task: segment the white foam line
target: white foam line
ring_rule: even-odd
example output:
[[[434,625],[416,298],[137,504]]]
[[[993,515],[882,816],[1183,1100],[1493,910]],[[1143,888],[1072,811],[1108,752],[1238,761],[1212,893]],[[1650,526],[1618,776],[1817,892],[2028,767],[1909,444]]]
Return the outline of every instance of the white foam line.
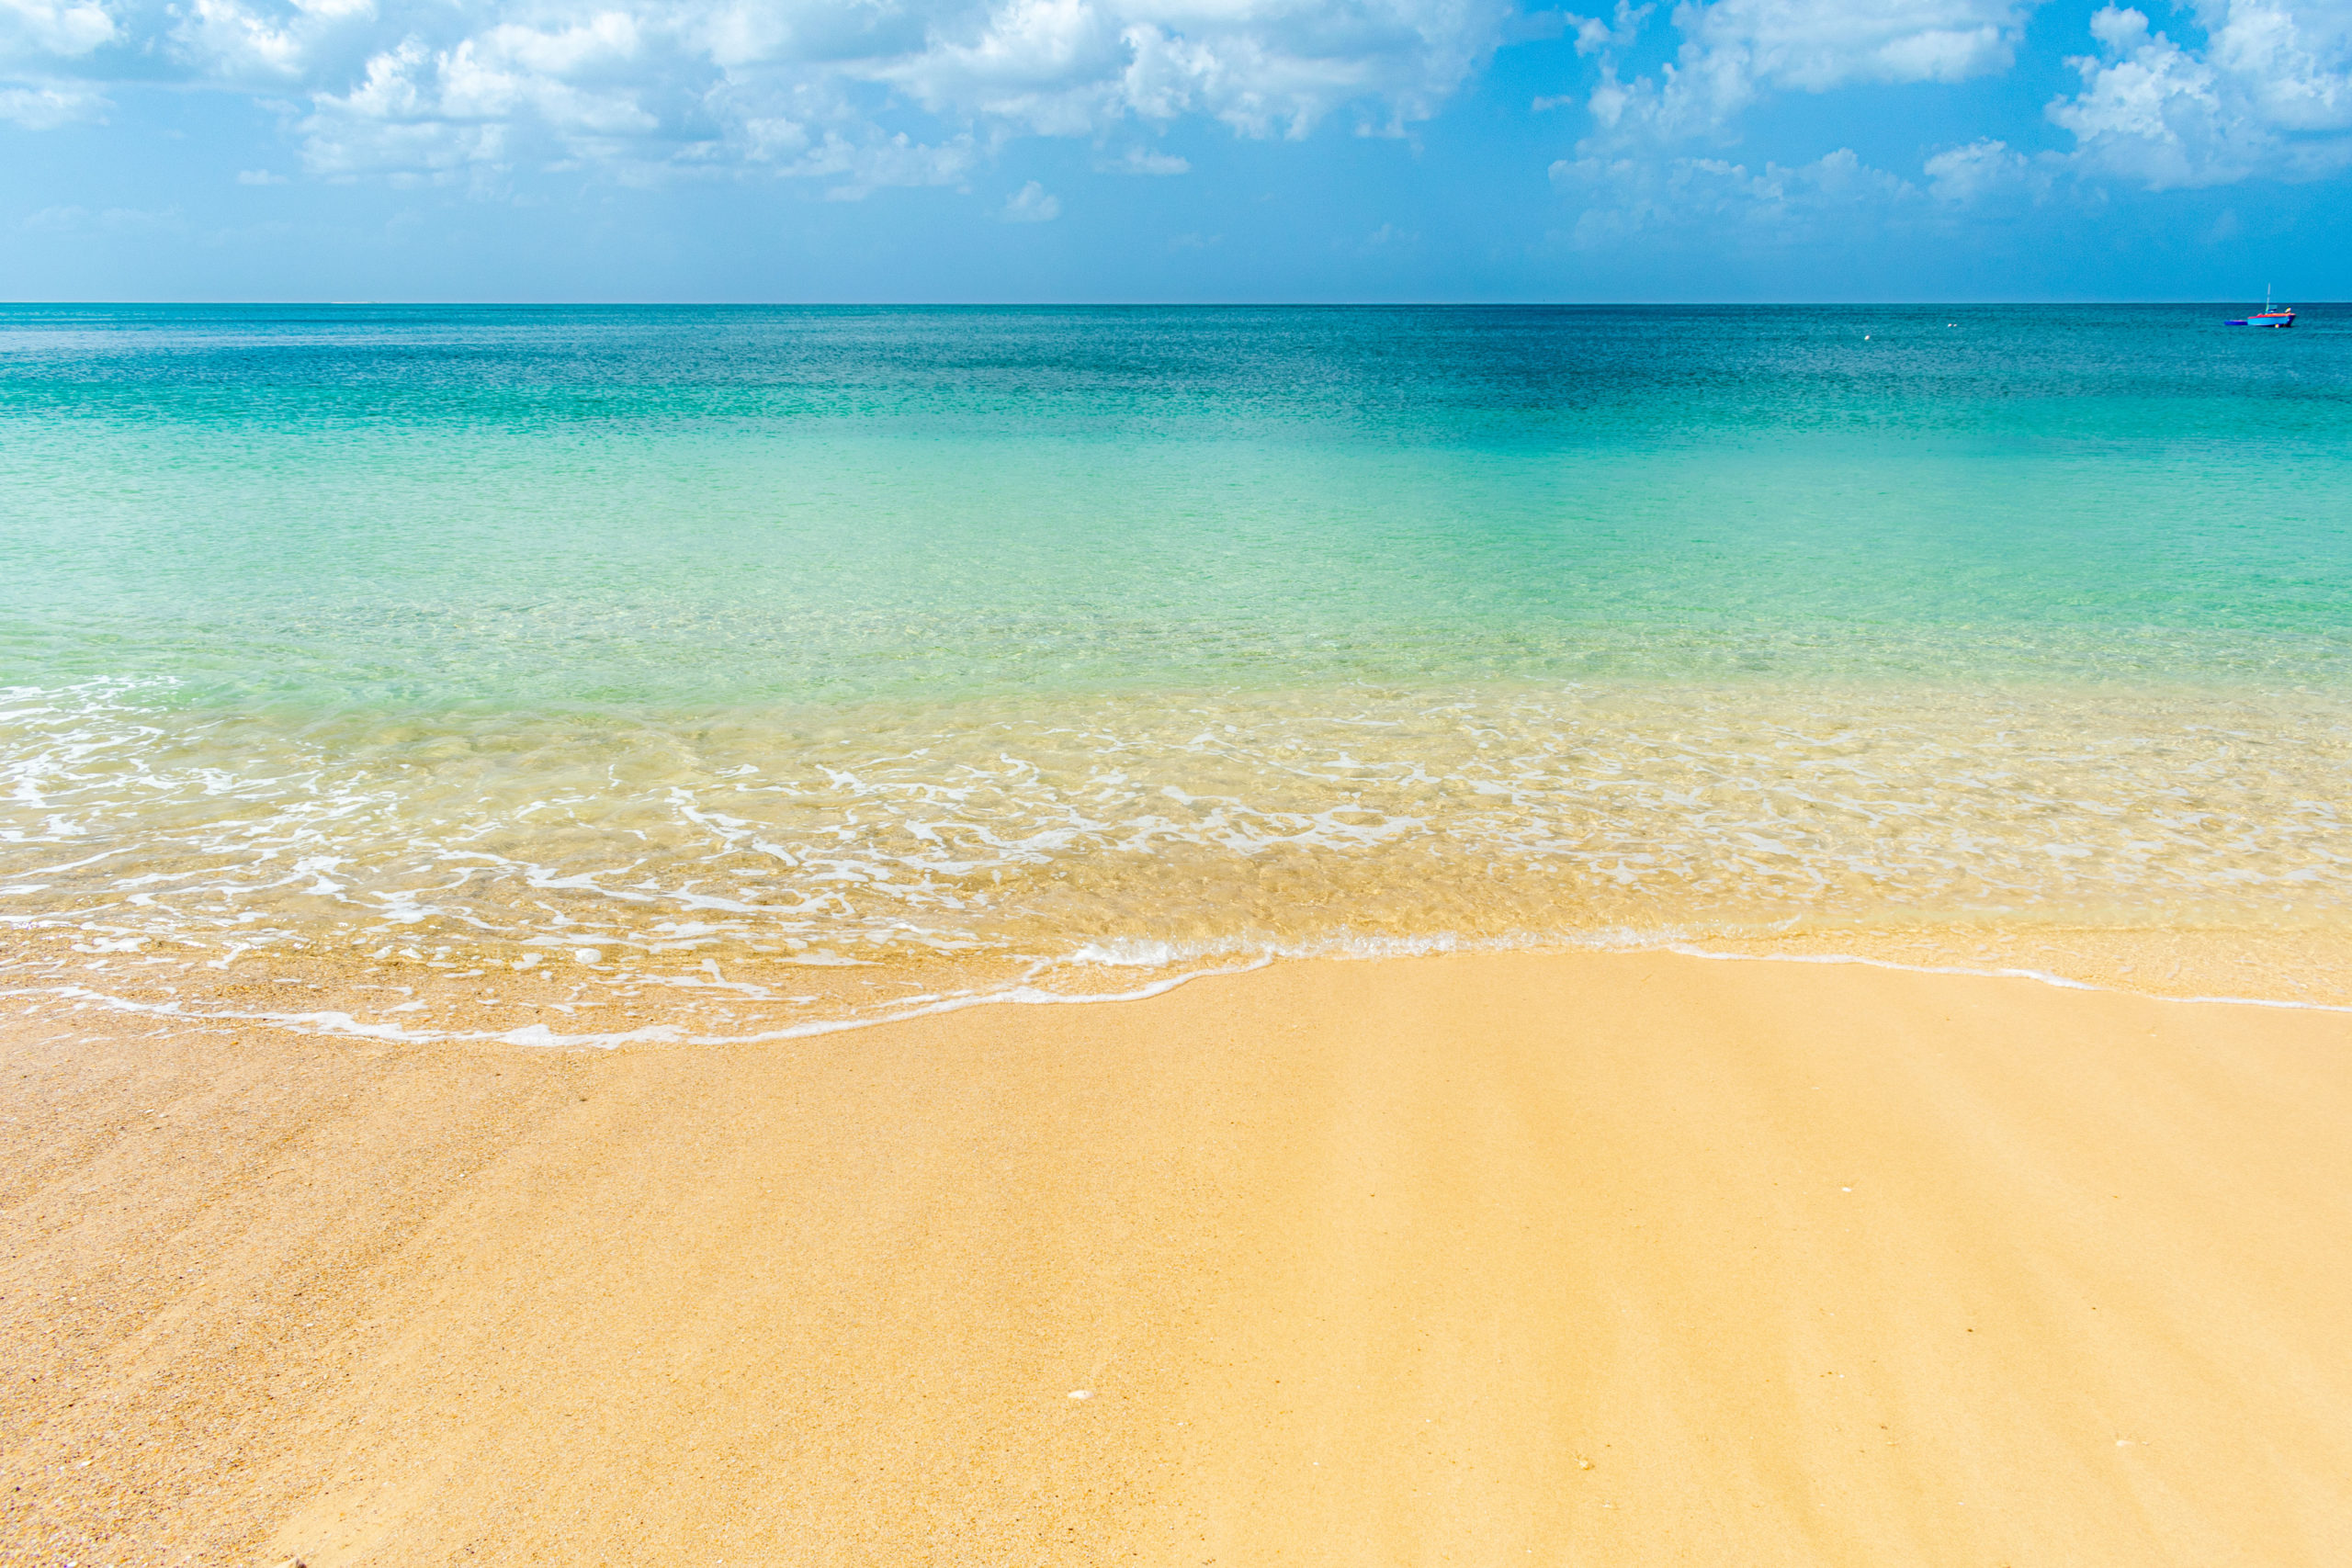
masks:
[[[2285,999],[2205,995],[2175,997],[2079,981],[2041,970],[2007,967],[1988,969],[1914,964],[1849,954],[1765,954],[1719,952],[1681,944],[1648,949],[1708,960],[1823,964],[1851,964],[1905,972],[1975,977],[2024,979],[2060,988],[2140,997],[2154,1001],[2242,1006],[2352,1014],[2352,1005],[2317,1003]]]
[[[708,1045],[748,1044],[854,1031],[992,1005],[1097,1004],[1149,999],[1196,979],[1256,972],[1287,957],[1358,962],[1381,957],[1436,956],[1465,948],[1431,947],[1417,953],[1357,953],[1302,951],[1265,952],[1244,963],[1187,971],[1120,992],[1067,994],[1028,985],[923,999],[921,1004],[870,1017],[813,1021],[747,1034],[682,1034],[675,1025],[658,1024],[621,1032],[559,1034],[541,1022],[506,1031],[432,1031],[360,1022],[346,1012],[192,1012],[175,1003],[142,1003],[77,985],[0,989],[0,998],[42,996],[93,1003],[115,1010],[195,1022],[247,1022],[320,1036],[353,1037],[404,1043],[477,1042],[537,1047],[608,1049],[639,1043]],[[2224,996],[2170,997],[2079,981],[2041,970],[1911,964],[1853,954],[1769,954],[1729,953],[1670,943],[1571,946],[1553,950],[1589,952],[1660,952],[1702,960],[1815,964],[1849,964],[1910,973],[2026,980],[2064,989],[2143,997],[2154,1001],[2352,1013],[2352,1005]],[[1466,951],[1542,951],[1538,949],[1476,946]]]
[[[76,985],[51,987],[27,987],[0,991],[0,998],[47,997],[96,1003],[111,1010],[145,1016],[179,1018],[193,1022],[256,1022],[293,1028],[301,1032],[345,1034],[364,1038],[422,1043],[442,1039],[487,1037],[407,1031],[394,1024],[362,1024],[344,1011],[322,1011],[305,1013],[242,1012],[191,1012],[177,1003],[142,1003]],[[302,1024],[316,1024],[316,1028],[301,1029]]]
[[[1545,952],[1662,953],[1709,960],[1822,964],[1853,964],[1904,972],[1987,978],[2022,979],[2065,989],[2141,997],[2158,1001],[2352,1013],[2352,1006],[2275,998],[2210,995],[2177,997],[2076,980],[2046,971],[2018,967],[1981,968],[1916,964],[1843,953],[1786,954],[1719,952],[1679,942],[1646,941],[1626,932],[1582,942],[1558,940],[1461,939],[1449,935],[1413,939],[1395,939],[1366,950],[1283,946],[1267,950],[1263,960],[1300,959],[1350,962],[1483,953]],[[1121,960],[1085,950],[1078,961],[1111,964]]]
[[[1065,994],[1027,986],[1013,987],[1002,991],[970,994],[940,999],[922,1006],[872,1018],[814,1021],[748,1035],[690,1036],[684,1043],[698,1044],[749,1043],[781,1039],[800,1038],[903,1021],[988,1005],[1044,1005],[1107,1003],[1140,1000],[1161,995],[1199,978],[1247,973],[1268,967],[1277,960],[1271,953],[1241,964],[1192,971],[1162,978],[1133,990],[1114,993]],[[519,1031],[492,1038],[508,1039],[529,1031]],[[561,1043],[563,1037],[549,1036],[549,1043]]]
[[[279,1012],[192,1012],[177,1003],[142,1003],[77,985],[0,989],[0,998],[48,997],[95,1004],[114,1010],[192,1022],[252,1023],[320,1036],[353,1037],[404,1043],[492,1042],[523,1046],[612,1048],[635,1043],[711,1045],[754,1043],[864,1029],[989,1005],[1087,1004],[1140,1000],[1163,994],[1196,978],[1246,973],[1269,966],[1275,958],[1269,954],[1246,964],[1184,972],[1123,993],[1065,994],[1028,986],[943,998],[875,1017],[817,1021],[747,1034],[684,1035],[675,1025],[651,1025],[624,1032],[559,1035],[541,1022],[508,1031],[439,1031],[405,1029],[396,1024],[363,1023],[344,1011]]]

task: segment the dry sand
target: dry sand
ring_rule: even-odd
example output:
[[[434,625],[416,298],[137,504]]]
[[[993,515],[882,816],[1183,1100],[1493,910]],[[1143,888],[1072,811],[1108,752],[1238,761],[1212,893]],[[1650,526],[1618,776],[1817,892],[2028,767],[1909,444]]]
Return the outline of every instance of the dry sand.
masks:
[[[2352,1019],[1881,969],[1645,954],[1533,954],[1278,966],[1128,1004],[996,1008],[775,1045],[588,1054],[356,1044],[264,1032],[153,1035],[97,1014],[0,1038],[0,1562],[99,1563],[996,1563],[2275,1565],[2352,1561]]]

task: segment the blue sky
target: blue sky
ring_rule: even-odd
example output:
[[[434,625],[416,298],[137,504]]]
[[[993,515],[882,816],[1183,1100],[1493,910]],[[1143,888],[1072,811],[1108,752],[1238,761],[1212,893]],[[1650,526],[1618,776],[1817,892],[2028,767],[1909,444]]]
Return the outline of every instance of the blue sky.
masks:
[[[2058,0],[1702,0],[1586,15],[1490,0],[0,0],[0,296],[13,299],[895,300],[2215,299],[2352,298],[2352,0],[2211,0],[2144,11]]]

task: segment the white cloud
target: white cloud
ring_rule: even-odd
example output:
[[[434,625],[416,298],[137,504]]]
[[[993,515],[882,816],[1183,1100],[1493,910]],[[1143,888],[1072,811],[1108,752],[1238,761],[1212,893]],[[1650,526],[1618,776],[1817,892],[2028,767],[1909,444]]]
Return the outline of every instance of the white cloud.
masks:
[[[236,176],[236,183],[240,185],[258,186],[284,185],[288,183],[287,177],[266,170],[240,170]]]
[[[309,44],[300,25],[300,14],[285,20],[250,10],[232,0],[195,0],[170,33],[175,53],[209,76],[253,85],[294,83],[301,80]]]
[[[46,59],[62,61],[81,57],[115,39],[118,30],[114,17],[95,0],[0,0],[0,63],[28,62]]]
[[[1191,166],[1189,161],[1180,156],[1157,152],[1142,147],[1130,147],[1118,159],[1097,159],[1094,166],[1098,171],[1151,176],[1173,176],[1189,173]]]
[[[1562,168],[1622,172],[1560,177],[1619,220],[1681,194],[1704,205],[1743,189],[1758,210],[1798,211],[1810,164],[1736,161],[1743,117],[1764,96],[1873,84],[1951,83],[2008,68],[2036,0],[1682,0],[1670,14],[1680,38],[1669,62],[1637,71],[1625,57],[1658,22],[1655,5],[1613,0],[1608,16],[1521,11],[1513,0],[0,0],[0,120],[37,130],[99,118],[108,107],[98,85],[134,71],[250,94],[282,110],[313,176],[438,181],[493,189],[520,170],[579,171],[627,181],[766,175],[815,181],[843,200],[892,186],[960,186],[1016,136],[1087,138],[1106,173],[1182,175],[1186,160],[1152,150],[1154,134],[1182,118],[1211,118],[1247,137],[1301,137],[1337,118],[1365,134],[1396,134],[1434,113],[1504,41],[1567,36],[1595,73],[1534,107],[1582,103],[1593,124]],[[2162,187],[2321,175],[2352,165],[2352,0],[2190,0],[2158,29],[2142,11],[2109,5],[2091,22],[2097,50],[2073,62],[2082,85],[2047,111],[2075,145],[2063,157],[1982,137],[1936,153],[1920,172],[1926,190],[1951,205],[2020,189],[2046,195],[2067,172]]]
[[[343,94],[314,93],[312,114],[304,121],[306,166],[315,173],[334,175],[382,170],[447,172],[470,164],[503,164],[527,146],[542,161],[622,161],[683,150],[686,137],[670,133],[659,110],[674,107],[678,93],[637,69],[647,53],[638,23],[625,13],[606,9],[563,27],[533,28],[503,23],[436,51],[412,38],[367,60],[362,79]],[[711,81],[707,72],[695,86],[707,93]]]
[[[917,143],[903,133],[887,137],[876,134],[858,140],[829,131],[822,141],[799,157],[778,165],[791,175],[832,180],[827,194],[831,199],[858,200],[877,188],[953,185],[962,181],[980,161],[980,150],[968,136],[957,136],[937,145]]]
[[[446,179],[527,166],[601,169],[628,179],[757,171],[836,182],[851,196],[883,185],[953,183],[1012,137],[1033,134],[1116,141],[1121,125],[1159,127],[1183,116],[1214,118],[1250,137],[1300,136],[1345,111],[1364,130],[1395,130],[1431,115],[1512,32],[1514,0],[188,0],[109,11],[124,0],[0,0],[0,63],[124,44],[191,81],[308,104],[297,118],[308,171],[334,178],[395,173]],[[1139,152],[1122,166],[1136,173],[1179,173],[1183,160]]]
[[[2283,131],[2321,131],[2352,130],[2352,5],[2336,0],[2332,4],[2286,6],[2243,0],[2237,4],[2199,6],[2197,14],[2209,30],[2209,56],[2226,78],[2239,85],[2267,125]]]
[[[2207,35],[2203,51],[2184,46],[2152,28],[2144,13],[2109,5],[2095,15],[2090,27],[2102,52],[2070,61],[2084,79],[2083,92],[2052,102],[2048,117],[2076,138],[2076,164],[2086,172],[2116,175],[2153,188],[2221,186],[2260,175],[2314,177],[2352,164],[2352,3],[2330,0],[2290,6],[2269,0],[2210,0],[2194,10]]]
[[[1588,156],[1555,162],[1548,171],[1555,186],[1587,201],[1570,239],[1580,249],[1600,249],[1644,231],[1704,231],[1720,239],[1727,233],[1740,243],[1787,243],[1810,238],[1832,221],[1849,231],[1856,219],[1885,216],[1918,196],[1915,187],[1899,177],[1864,164],[1850,149],[1838,149],[1809,164],[1787,167],[1767,160],[1759,169],[1713,157]]]
[[[1792,89],[1817,93],[1857,83],[1954,82],[2008,69],[2034,0],[1713,0],[1712,5],[1687,0],[1672,15],[1684,39],[1674,59],[1653,76],[1621,77],[1616,54],[1638,29],[1641,16],[1621,5],[1615,28],[1578,17],[1578,52],[1601,55],[1600,79],[1587,100],[1600,136],[1620,141],[1659,141],[1721,134],[1769,89]]]
[[[1954,82],[2005,70],[2012,63],[2031,0],[1718,0],[1713,5],[1681,6],[1676,17],[1697,56],[1685,52],[1694,70],[1713,83],[1739,77],[1747,83],[1818,92],[1851,83]]]
[[[109,102],[97,93],[80,87],[56,86],[20,86],[0,88],[0,119],[28,130],[45,130],[69,124],[101,119]]]
[[[2020,192],[2038,197],[2048,191],[2052,177],[2047,160],[2036,161],[1996,139],[1981,138],[1975,141],[1938,152],[1926,160],[1923,170],[1929,182],[1929,193],[1939,200],[1959,206],[1975,203],[2000,195]]]
[[[2033,0],[1685,0],[1671,16],[1684,41],[1656,74],[1624,75],[1617,54],[1638,36],[1644,13],[1621,3],[1613,25],[1576,17],[1578,54],[1599,55],[1598,79],[1585,99],[1592,128],[1570,157],[1550,166],[1555,186],[1585,203],[1573,236],[1577,245],[1599,245],[1635,231],[1737,224],[1752,237],[1792,241],[1838,213],[1841,221],[1886,213],[1920,194],[1908,181],[1862,164],[1851,149],[1838,149],[1810,163],[1748,162],[1690,153],[1692,141],[1725,148],[1737,141],[1739,118],[1770,90],[1823,93],[1852,84],[1951,82],[2005,69],[2011,63]],[[1962,175],[1956,165],[1943,172],[1947,188]],[[1539,96],[1539,111],[1567,100]]]
[[[2009,68],[2036,0],[1685,0],[1671,15],[1681,39],[1672,61],[1647,73],[1628,73],[1619,57],[1640,33],[1641,14],[1621,3],[1613,23],[1573,16],[1578,53],[1598,57],[1597,74],[1584,99],[1592,129],[1552,171],[1555,186],[1587,204],[1577,231],[1582,243],[1636,230],[1732,220],[1792,232],[1837,205],[1901,204],[1923,194],[1906,181],[1831,156],[1813,165],[1731,161],[1747,112],[1771,92],[1826,92],[1852,85],[1954,82]],[[2064,180],[2119,176],[2153,188],[2219,185],[2254,177],[2312,178],[2352,166],[2352,0],[2189,0],[2183,18],[2204,36],[2176,41],[2139,11],[2109,4],[2089,22],[2099,52],[2073,60],[2084,88],[2050,105],[2047,117],[2076,139],[2073,152],[2035,152],[1984,136],[1937,152],[1923,163],[1925,194],[1950,209],[2000,199],[2046,201]],[[1539,111],[1573,100],[1549,96],[1533,100]]]
[[[1571,15],[1567,19],[1573,26],[1576,35],[1575,51],[1581,57],[1630,47],[1636,40],[1645,20],[1657,8],[1652,3],[1636,7],[1628,0],[1618,0],[1612,23],[1600,18]]]
[[[1061,209],[1058,197],[1046,192],[1038,181],[1030,180],[1017,192],[1008,197],[1000,215],[1007,222],[1042,222],[1054,220],[1059,217]]]

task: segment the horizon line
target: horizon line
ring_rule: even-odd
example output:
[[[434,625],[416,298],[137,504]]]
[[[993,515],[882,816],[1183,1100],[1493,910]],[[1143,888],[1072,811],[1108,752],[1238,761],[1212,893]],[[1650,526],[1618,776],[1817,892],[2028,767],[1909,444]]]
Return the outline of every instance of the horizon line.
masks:
[[[2245,297],[2140,299],[2079,298],[1823,299],[1087,299],[1045,300],[811,299],[28,299],[0,300],[0,310],[42,309],[236,308],[360,309],[673,309],[736,310],[847,309],[903,310],[1325,310],[1908,309],[1969,309],[2030,307],[2233,306]],[[2352,300],[2313,299],[2312,305],[2352,305]]]

